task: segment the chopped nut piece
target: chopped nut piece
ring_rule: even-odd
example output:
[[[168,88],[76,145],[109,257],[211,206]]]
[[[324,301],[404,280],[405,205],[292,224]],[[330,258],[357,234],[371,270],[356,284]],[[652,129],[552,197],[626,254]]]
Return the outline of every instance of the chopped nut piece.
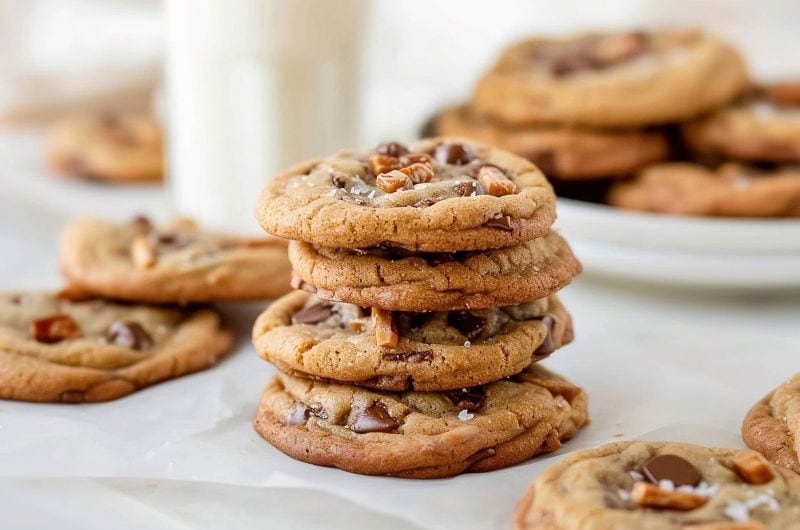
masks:
[[[414,163],[410,165],[399,169],[399,171],[407,175],[414,184],[428,182],[434,177],[434,169],[430,164],[424,163]]]
[[[752,450],[739,452],[734,458],[732,463],[735,471],[744,481],[750,484],[757,485],[764,484],[774,479],[774,472],[770,464],[762,454]]]
[[[483,187],[488,195],[501,196],[516,193],[516,185],[499,169],[493,166],[485,165],[478,171],[477,179]]]
[[[429,154],[423,153],[412,153],[402,157],[402,162],[403,162],[409,165],[415,163],[425,163],[433,165],[433,158]]]
[[[696,494],[677,490],[669,491],[662,490],[658,486],[645,482],[641,481],[635,483],[631,493],[632,500],[639,505],[644,507],[661,508],[688,511],[699,507],[705,504],[708,500],[707,498]]]
[[[393,156],[379,155],[375,155],[368,158],[368,165],[371,172],[375,176],[400,168],[401,166],[399,159]]]
[[[376,339],[377,346],[395,347],[398,343],[399,337],[392,319],[392,312],[373,307],[371,312]]]
[[[405,174],[397,170],[394,170],[387,173],[378,175],[376,179],[376,184],[378,188],[387,193],[393,193],[403,188],[412,187],[412,180]]]
[[[155,249],[150,239],[145,236],[137,236],[133,241],[131,248],[131,257],[136,268],[145,269],[152,267],[155,263],[156,260]]]
[[[82,334],[80,327],[68,314],[57,314],[37,319],[31,322],[30,329],[30,334],[36,341],[44,343],[56,343],[66,339],[71,339],[80,338]]]
[[[692,524],[683,526],[681,530],[764,530],[765,528],[763,524],[757,521],[736,522],[732,521],[720,521],[722,522],[704,523]]]

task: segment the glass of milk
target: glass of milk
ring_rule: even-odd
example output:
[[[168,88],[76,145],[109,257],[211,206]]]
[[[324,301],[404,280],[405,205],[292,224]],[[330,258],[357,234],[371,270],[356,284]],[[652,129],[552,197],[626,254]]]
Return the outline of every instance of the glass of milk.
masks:
[[[169,174],[177,212],[218,229],[257,232],[252,210],[261,188],[273,174],[295,163],[353,145],[358,121],[358,69],[361,39],[368,14],[368,0],[167,0],[166,112]]]

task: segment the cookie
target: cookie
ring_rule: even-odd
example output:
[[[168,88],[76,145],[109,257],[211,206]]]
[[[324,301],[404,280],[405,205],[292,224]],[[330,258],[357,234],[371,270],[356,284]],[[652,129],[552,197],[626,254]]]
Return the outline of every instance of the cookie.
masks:
[[[482,252],[474,251],[450,253],[413,253],[397,248],[375,248],[357,251],[316,247],[307,243],[294,241],[290,243],[289,255],[296,276],[294,286],[314,292],[319,298],[396,311],[441,311],[488,308],[519,304],[533,299],[545,297],[566,285],[581,271],[581,267],[565,240],[552,231],[547,236],[511,247]]]
[[[510,466],[540,454],[556,450],[587,422],[586,395],[582,390],[538,365],[533,365],[517,376],[480,387],[442,393],[384,393],[347,386],[314,382],[279,373],[265,388],[254,422],[255,430],[274,446],[293,458],[318,465],[335,467],[355,473],[413,478],[441,478],[465,472],[487,471]]]
[[[46,160],[50,170],[62,174],[110,182],[153,182],[162,180],[164,171],[162,138],[160,128],[153,118],[145,115],[104,113],[100,114],[67,117],[55,124],[48,137]]]
[[[696,153],[708,157],[770,163],[800,163],[800,81],[768,87],[730,107],[726,107],[698,120],[682,125],[682,134],[687,146]]]
[[[800,473],[800,372],[784,383],[754,406],[747,415],[742,426],[742,434],[747,445],[765,455],[770,461]]]
[[[505,52],[493,69],[480,80],[472,99],[474,109],[505,123],[516,125],[545,124],[564,124],[606,127],[632,127],[685,120],[727,103],[749,83],[744,60],[733,47],[710,35],[695,31],[661,31],[649,33],[641,32],[590,34],[564,39],[531,39],[512,47]]]
[[[115,399],[155,383],[211,367],[230,350],[232,334],[222,327],[218,315],[208,309],[182,309],[137,305],[124,305],[98,299],[67,300],[48,293],[32,292],[0,293],[0,398],[40,402],[94,402]]]
[[[127,223],[93,219],[78,220],[68,225],[62,233],[60,249],[60,270],[74,288],[109,298],[157,303],[177,303],[274,298],[290,291],[290,265],[286,256],[286,242],[271,238],[247,238],[207,232],[185,218],[158,229],[147,218],[139,217]]]
[[[769,464],[758,453],[675,443],[619,442],[571,454],[539,475],[516,507],[512,526],[516,530],[800,530],[800,477],[789,471]]]
[[[398,143],[383,144],[373,149],[358,151],[344,151],[326,159],[317,159],[298,165],[275,177],[262,193],[256,208],[256,215],[264,230],[280,237],[303,240],[319,246],[339,248],[366,248],[380,245],[397,246],[417,251],[445,252],[506,247],[545,235],[554,219],[554,194],[544,175],[529,161],[501,150],[465,140],[449,138],[421,140],[408,148]]]
[[[304,377],[393,391],[414,390],[420,391],[447,390],[483,384],[518,373],[531,363],[542,359],[573,339],[572,323],[569,315],[555,296],[501,309],[421,313],[410,313],[363,309],[357,305],[324,302],[304,291],[296,291],[276,301],[257,320],[253,329],[253,344],[260,356],[284,372]]]
[[[795,168],[761,169],[734,164],[726,164],[713,171],[700,165],[685,163],[656,164],[646,169],[631,181],[614,184],[609,191],[608,201],[611,205],[627,209],[684,215],[728,216],[733,217],[800,217],[800,170]]]
[[[481,115],[468,106],[464,105],[446,110],[437,116],[431,125],[435,134],[466,137],[505,149],[530,160],[549,177],[564,180],[576,180],[599,179],[629,175],[648,164],[664,160],[669,152],[668,142],[663,132],[651,129],[597,129],[568,127],[555,125],[523,126],[507,126]]]

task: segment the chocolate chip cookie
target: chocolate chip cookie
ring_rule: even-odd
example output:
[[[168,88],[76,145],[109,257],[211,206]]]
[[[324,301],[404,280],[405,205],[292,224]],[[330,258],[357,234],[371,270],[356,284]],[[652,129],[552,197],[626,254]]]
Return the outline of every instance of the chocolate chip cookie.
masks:
[[[695,31],[660,31],[593,34],[564,39],[532,39],[514,46],[505,52],[493,69],[480,80],[471,102],[476,110],[507,124],[524,125],[548,123],[609,127],[629,127],[678,121],[693,117],[727,103],[747,85],[748,77],[743,59],[733,47],[710,35]]]
[[[747,445],[765,455],[770,461],[800,473],[800,373],[798,373],[756,404],[750,411],[746,417],[742,427],[742,434]]]
[[[488,308],[520,304],[536,298],[543,298],[568,284],[580,272],[581,267],[568,245],[558,234],[552,232],[546,236],[510,247],[482,252],[475,251],[444,253],[414,253],[398,248],[376,248],[359,250],[331,249],[294,241],[290,243],[289,255],[296,277],[293,286],[314,292],[321,299],[400,311],[441,311]]]
[[[138,217],[127,223],[93,219],[78,220],[68,225],[62,233],[60,252],[60,270],[72,286],[93,294],[115,299],[162,303],[183,303],[228,300],[264,299],[280,296],[290,290],[290,265],[286,256],[286,242],[272,238],[247,238],[204,231],[189,219],[181,219],[167,226],[158,227],[144,217]]]
[[[263,228],[276,236],[302,240],[321,246],[339,248],[363,248],[379,246],[397,246],[417,251],[444,252],[507,247],[545,235],[554,219],[554,194],[545,177],[531,162],[505,151],[464,140],[448,138],[436,138],[421,141],[408,147],[397,143],[382,144],[373,149],[358,151],[344,151],[325,159],[316,159],[296,166],[279,175],[266,187],[257,204],[256,215]]]
[[[675,443],[621,442],[571,454],[541,474],[523,497],[514,514],[513,529],[521,530],[800,530],[800,477],[789,471],[772,465],[754,451],[741,451]]]
[[[556,450],[587,422],[585,394],[581,389],[536,364],[516,376],[482,386],[441,393],[408,392],[404,393],[385,393],[345,386],[314,382],[279,373],[265,388],[253,425],[258,433],[281,451],[296,459],[322,466],[332,466],[355,473],[413,478],[440,478],[470,471],[488,471],[513,465],[540,454]]]
[[[69,116],[55,124],[48,138],[46,160],[51,170],[61,174],[111,182],[152,182],[162,180],[164,171],[162,137],[159,125],[147,115],[103,113],[94,115]]]
[[[613,184],[609,192],[608,201],[611,205],[629,209],[673,214],[740,217],[800,217],[800,170],[790,167],[771,169],[764,169],[728,163],[713,171],[700,165],[685,163],[656,164],[646,169],[631,181]]]
[[[596,129],[569,127],[554,125],[518,126],[508,126],[480,114],[466,105],[445,110],[432,121],[430,126],[434,134],[466,137],[505,149],[530,160],[549,177],[565,180],[582,180],[615,177],[629,175],[647,164],[663,160],[668,156],[669,148],[664,132],[652,129]]]
[[[703,118],[683,125],[682,132],[687,145],[698,154],[724,159],[777,163],[800,163],[800,81],[790,83],[769,86],[757,91],[733,105],[719,110]]]
[[[421,313],[394,312],[320,300],[308,293],[297,291],[277,300],[257,320],[253,329],[253,343],[260,356],[284,372],[304,377],[388,390],[447,390],[486,383],[518,373],[531,363],[542,359],[573,339],[572,323],[569,315],[554,296],[500,309]]]
[[[232,334],[221,326],[219,316],[208,309],[180,309],[139,305],[124,305],[98,299],[66,300],[52,294],[35,292],[0,293],[0,398],[42,402],[91,402],[111,400],[164,380],[208,368],[228,352],[232,343]]]

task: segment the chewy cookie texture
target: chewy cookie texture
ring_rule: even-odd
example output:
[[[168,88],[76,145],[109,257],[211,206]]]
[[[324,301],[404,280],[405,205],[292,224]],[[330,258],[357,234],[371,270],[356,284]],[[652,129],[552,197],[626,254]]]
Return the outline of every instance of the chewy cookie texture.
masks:
[[[533,163],[501,150],[458,138],[440,137],[408,146],[392,141],[372,149],[344,152],[293,167],[273,180],[262,193],[255,212],[264,229],[275,235],[289,238],[294,287],[300,289],[279,299],[256,320],[252,339],[259,355],[276,366],[280,373],[267,385],[253,423],[257,431],[278,449],[299,460],[358,473],[429,479],[505,467],[556,449],[587,422],[585,394],[579,388],[535,364],[574,338],[571,318],[554,294],[580,272],[580,265],[563,239],[549,230],[555,215],[553,190]]]
[[[800,473],[800,372],[785,382],[754,406],[747,415],[742,427],[742,434],[747,445],[765,455],[770,461]]]

